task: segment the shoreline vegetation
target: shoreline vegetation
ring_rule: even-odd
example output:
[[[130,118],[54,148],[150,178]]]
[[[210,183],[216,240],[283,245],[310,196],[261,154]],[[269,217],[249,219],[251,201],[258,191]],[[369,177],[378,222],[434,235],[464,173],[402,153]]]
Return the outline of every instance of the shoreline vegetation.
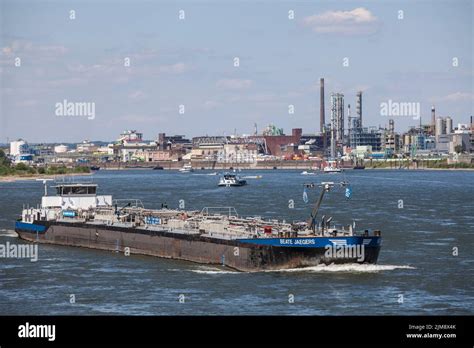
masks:
[[[9,181],[28,180],[52,178],[59,175],[89,175],[91,172],[89,167],[80,166],[69,168],[65,166],[59,166],[37,167],[29,166],[24,163],[19,163],[15,165],[11,164],[10,160],[6,157],[4,152],[0,150],[0,182]]]

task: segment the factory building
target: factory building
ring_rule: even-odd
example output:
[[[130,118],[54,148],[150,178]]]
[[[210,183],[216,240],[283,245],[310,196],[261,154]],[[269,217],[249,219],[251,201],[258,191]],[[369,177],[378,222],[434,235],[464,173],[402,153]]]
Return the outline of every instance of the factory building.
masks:
[[[371,146],[373,151],[381,151],[385,145],[385,141],[384,134],[381,130],[375,127],[366,127],[350,133],[350,137],[349,141],[351,145],[351,148],[355,148],[358,146]]]
[[[265,141],[266,153],[273,156],[280,156],[289,152],[289,148],[297,147],[300,143],[301,138],[302,134],[302,128],[294,128],[291,135],[263,135]]]
[[[118,139],[117,138],[117,142],[124,144],[131,143],[141,143],[143,134],[138,132],[135,130],[127,130],[120,134],[120,135]]]
[[[10,156],[14,157],[20,155],[29,153],[29,147],[27,142],[21,139],[17,139],[19,140],[13,141],[10,144]]]
[[[331,157],[335,159],[336,155],[337,149],[342,147],[344,139],[344,95],[341,93],[331,93],[331,123],[330,127],[331,135]]]
[[[344,94],[340,93],[331,93],[331,128],[334,132],[334,137],[337,144],[342,144],[344,136]]]
[[[399,135],[395,133],[394,122],[393,118],[389,120],[389,125],[388,130],[384,133],[385,139],[384,144],[385,150],[387,154],[392,154],[396,153],[399,149]]]

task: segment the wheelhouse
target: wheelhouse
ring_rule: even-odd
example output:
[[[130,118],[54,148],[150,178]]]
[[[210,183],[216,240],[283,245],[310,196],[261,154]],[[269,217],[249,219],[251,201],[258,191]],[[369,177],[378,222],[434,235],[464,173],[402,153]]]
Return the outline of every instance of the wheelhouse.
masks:
[[[97,184],[61,184],[53,186],[56,190],[56,194],[59,196],[95,196],[97,192]]]

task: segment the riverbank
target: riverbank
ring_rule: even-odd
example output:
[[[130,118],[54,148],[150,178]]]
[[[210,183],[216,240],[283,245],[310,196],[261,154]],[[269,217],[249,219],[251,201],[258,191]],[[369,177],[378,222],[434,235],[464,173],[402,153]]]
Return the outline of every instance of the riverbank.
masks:
[[[384,170],[405,171],[416,171],[420,170],[427,171],[474,171],[474,168],[431,168],[427,167],[413,168],[405,168],[407,167],[398,168],[392,167],[394,168],[388,167],[365,167],[365,170]]]
[[[228,167],[209,167],[195,168],[193,172],[198,172],[202,170],[211,171],[222,172],[235,170],[250,171],[258,171],[265,170],[263,171],[282,170],[300,170],[313,171],[315,167],[289,166],[278,166],[275,168],[266,166],[258,167],[243,167],[235,166],[231,169]],[[370,167],[366,166],[365,170],[420,170],[447,171],[473,171],[474,168],[425,168],[427,167],[413,168],[411,167],[408,169],[405,167],[400,168],[396,167]],[[148,170],[153,170],[153,167],[118,167],[114,168],[104,168],[99,170],[104,171],[118,171],[141,170],[145,171]],[[161,170],[168,171],[179,171],[180,168],[164,168]],[[343,167],[342,170],[354,170],[354,167]]]
[[[69,174],[53,175],[45,175],[40,174],[26,175],[16,175],[0,176],[0,183],[3,182],[26,181],[27,180],[48,179],[57,179],[58,177],[71,176],[89,176],[93,174],[94,173],[67,173]]]

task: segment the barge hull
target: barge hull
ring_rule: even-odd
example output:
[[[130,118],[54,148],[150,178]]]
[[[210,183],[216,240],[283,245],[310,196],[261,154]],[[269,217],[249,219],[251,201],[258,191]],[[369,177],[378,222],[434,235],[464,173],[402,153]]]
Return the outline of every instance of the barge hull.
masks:
[[[114,226],[98,225],[77,222],[73,223],[41,221],[36,221],[32,224],[17,222],[15,229],[22,239],[33,242],[124,252],[128,249],[131,254],[137,254],[190,261],[205,264],[223,265],[241,271],[249,272],[284,269],[313,266],[320,264],[343,263],[376,263],[379,253],[380,245],[365,247],[364,260],[360,262],[357,258],[329,258],[325,256],[326,249],[322,247],[287,247],[268,245],[262,245],[234,240],[221,239],[195,234],[179,233],[167,231],[157,231]]]

